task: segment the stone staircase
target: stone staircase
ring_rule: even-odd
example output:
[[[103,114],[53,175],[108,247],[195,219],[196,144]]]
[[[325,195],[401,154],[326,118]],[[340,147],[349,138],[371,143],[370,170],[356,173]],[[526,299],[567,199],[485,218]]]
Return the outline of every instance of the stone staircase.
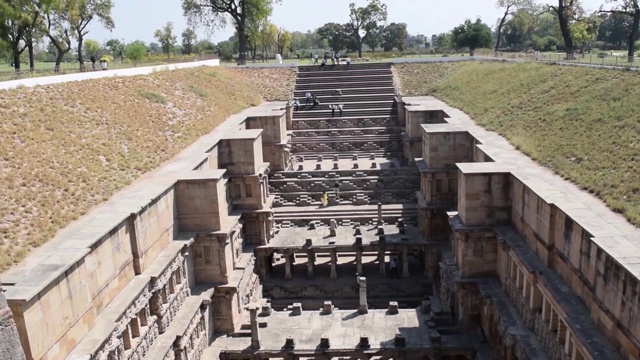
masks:
[[[328,224],[330,219],[335,219],[338,223],[357,222],[364,224],[377,220],[377,204],[382,203],[383,220],[394,223],[399,217],[413,223],[417,217],[416,192],[420,186],[420,175],[416,167],[408,167],[402,158],[402,134],[404,127],[399,123],[391,68],[390,64],[354,64],[347,70],[346,65],[320,67],[308,66],[299,68],[294,95],[301,103],[300,109],[293,114],[290,145],[296,160],[291,170],[272,173],[270,180],[270,192],[275,195],[274,207],[276,224],[281,227],[307,226],[310,221],[318,221]],[[305,105],[305,94],[307,90],[318,97],[320,105]],[[336,110],[333,118],[328,104],[343,104],[342,117]],[[320,207],[322,194],[325,190],[329,195],[329,208]],[[333,186],[336,182],[340,184],[340,197],[336,197]]]

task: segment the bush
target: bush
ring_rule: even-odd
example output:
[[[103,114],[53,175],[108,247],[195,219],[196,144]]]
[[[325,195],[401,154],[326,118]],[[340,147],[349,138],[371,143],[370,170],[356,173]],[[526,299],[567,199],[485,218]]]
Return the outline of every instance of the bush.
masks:
[[[143,97],[155,103],[162,104],[162,105],[166,104],[166,100],[162,95],[152,92],[141,91],[140,94]]]

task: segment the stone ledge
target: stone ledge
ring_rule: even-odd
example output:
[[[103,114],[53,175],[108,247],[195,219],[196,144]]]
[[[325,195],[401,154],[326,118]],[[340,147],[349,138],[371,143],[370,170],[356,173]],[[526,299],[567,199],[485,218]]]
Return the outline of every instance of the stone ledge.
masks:
[[[593,359],[612,360],[623,359],[617,351],[598,328],[589,315],[590,311],[578,297],[570,291],[560,276],[553,270],[545,266],[517,232],[510,226],[494,227],[499,240],[504,240],[528,271],[536,274],[539,283],[549,292],[556,304],[560,305],[561,313],[567,315],[562,317],[568,327]]]

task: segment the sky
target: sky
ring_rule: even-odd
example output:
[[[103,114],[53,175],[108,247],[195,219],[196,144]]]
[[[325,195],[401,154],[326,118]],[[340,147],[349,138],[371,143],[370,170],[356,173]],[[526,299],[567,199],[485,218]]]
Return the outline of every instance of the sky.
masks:
[[[409,33],[428,35],[443,33],[463,22],[467,18],[474,19],[479,17],[492,27],[501,15],[500,10],[495,7],[495,0],[381,0],[388,5],[388,22],[407,22]],[[153,32],[172,20],[179,42],[181,33],[187,26],[181,7],[182,0],[113,0],[115,5],[112,12],[116,26],[112,33],[105,29],[97,22],[90,24],[90,31],[87,37],[103,43],[112,38],[124,39],[127,41],[142,40],[148,43],[154,41]],[[271,19],[273,23],[290,31],[300,31],[305,32],[319,27],[328,22],[336,22],[343,23],[348,21],[348,4],[353,1],[359,6],[365,5],[367,0],[282,0],[281,5],[275,5]],[[233,28],[229,25],[227,29],[217,31],[211,35],[202,29],[198,30],[199,39],[208,38],[215,43],[228,39],[233,33]],[[583,0],[584,7],[589,12],[598,9],[605,0]]]

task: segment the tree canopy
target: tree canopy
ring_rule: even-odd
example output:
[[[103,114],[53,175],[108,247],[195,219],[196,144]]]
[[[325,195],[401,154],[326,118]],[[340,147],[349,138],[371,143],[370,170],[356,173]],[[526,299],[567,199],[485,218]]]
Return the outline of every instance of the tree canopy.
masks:
[[[490,48],[493,42],[491,34],[491,29],[479,19],[474,22],[468,19],[463,23],[452,30],[452,43],[459,48],[469,48],[472,57],[476,48]]]

